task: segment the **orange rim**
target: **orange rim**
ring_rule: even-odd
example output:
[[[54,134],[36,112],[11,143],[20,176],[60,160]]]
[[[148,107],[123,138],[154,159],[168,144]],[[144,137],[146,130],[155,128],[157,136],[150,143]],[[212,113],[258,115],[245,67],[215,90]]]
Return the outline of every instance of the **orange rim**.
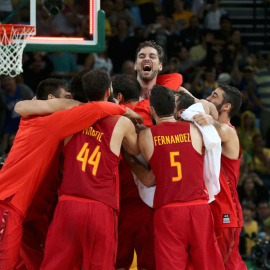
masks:
[[[9,34],[12,32],[12,28],[13,29],[17,31],[17,33],[21,33],[25,28],[31,29],[35,29],[35,26],[19,24],[0,24],[0,34],[4,34],[4,33]]]

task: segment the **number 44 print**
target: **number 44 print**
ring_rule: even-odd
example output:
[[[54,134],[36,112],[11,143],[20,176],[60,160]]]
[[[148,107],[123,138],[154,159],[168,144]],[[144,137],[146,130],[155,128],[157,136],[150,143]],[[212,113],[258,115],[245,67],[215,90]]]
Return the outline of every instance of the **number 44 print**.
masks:
[[[95,148],[89,158],[89,154],[90,150],[88,147],[89,143],[84,143],[84,144],[79,153],[77,156],[77,160],[81,162],[82,162],[82,171],[86,172],[85,171],[87,163],[91,165],[93,165],[92,173],[95,177],[98,168],[101,156],[101,152],[99,151],[100,147],[99,145],[95,147]]]

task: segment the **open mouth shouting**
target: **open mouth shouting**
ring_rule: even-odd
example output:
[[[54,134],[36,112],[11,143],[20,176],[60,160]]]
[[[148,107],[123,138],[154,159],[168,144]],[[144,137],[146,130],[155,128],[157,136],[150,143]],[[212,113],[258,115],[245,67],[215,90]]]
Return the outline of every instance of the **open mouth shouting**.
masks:
[[[146,72],[150,72],[152,69],[152,67],[150,63],[143,63],[142,68],[143,71]]]

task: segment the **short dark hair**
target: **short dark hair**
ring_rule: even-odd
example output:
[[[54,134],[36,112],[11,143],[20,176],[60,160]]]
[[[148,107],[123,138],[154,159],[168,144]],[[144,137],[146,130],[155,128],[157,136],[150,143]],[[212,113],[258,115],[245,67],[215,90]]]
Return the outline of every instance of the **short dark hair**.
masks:
[[[237,114],[241,106],[242,102],[242,97],[240,91],[236,88],[227,84],[222,83],[218,83],[218,88],[222,89],[224,91],[223,98],[223,104],[228,103],[232,104],[231,105],[231,109],[229,113],[229,116],[230,118],[236,114]]]
[[[163,117],[172,116],[174,113],[175,102],[175,98],[173,93],[170,89],[160,85],[155,84],[157,85],[154,85],[151,91],[150,98],[150,105],[154,108],[156,113],[158,117]]]
[[[147,47],[151,47],[157,50],[158,56],[160,63],[162,63],[164,58],[164,52],[163,48],[154,41],[147,41],[140,43],[136,51],[135,60],[135,62],[141,49]]]
[[[88,102],[87,97],[86,99],[85,93],[83,89],[82,77],[89,71],[84,69],[77,73],[72,79],[70,83],[70,91],[72,95],[73,99],[78,100],[76,101],[84,102],[84,103]]]
[[[66,81],[58,79],[53,78],[49,78],[40,82],[37,88],[36,93],[36,98],[39,100],[47,100],[48,98],[49,93],[57,98],[59,98],[60,93],[61,93],[60,89],[62,88],[68,91],[68,84]]]
[[[103,69],[96,69],[88,72],[82,77],[83,90],[84,90],[86,97],[88,101],[99,101],[103,99],[108,88],[110,88],[111,80],[109,73]]]
[[[254,202],[250,201],[247,201],[242,204],[242,208],[245,209],[252,211],[256,211],[256,204],[255,206]]]
[[[195,100],[193,96],[181,90],[179,91],[175,91],[174,94],[176,98],[177,96],[176,103],[177,108],[176,106],[177,111],[181,110],[182,109],[187,109],[187,108],[195,103]]]
[[[125,102],[129,101],[130,100],[139,100],[140,93],[141,89],[141,87],[137,79],[134,77],[130,75],[124,74],[120,75],[115,76],[112,80],[113,92],[115,98],[116,98],[118,93],[120,93],[123,95]]]

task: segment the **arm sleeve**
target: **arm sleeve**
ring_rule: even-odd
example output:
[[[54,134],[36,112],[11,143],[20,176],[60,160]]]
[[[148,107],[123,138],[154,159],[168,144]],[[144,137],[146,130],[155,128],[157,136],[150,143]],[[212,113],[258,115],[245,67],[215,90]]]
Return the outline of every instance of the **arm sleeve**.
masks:
[[[50,130],[58,136],[61,140],[78,132],[89,126],[93,125],[93,123],[100,119],[110,115],[121,115],[125,113],[127,109],[123,106],[120,106],[116,104],[108,102],[94,102],[90,103],[87,103],[81,106],[77,106],[71,109],[54,113],[54,114],[44,117],[44,124],[48,126]]]
[[[178,88],[182,85],[183,79],[181,74],[177,73],[171,73],[173,74],[169,74],[159,75],[157,78],[157,84],[161,85],[173,90],[178,90]]]

